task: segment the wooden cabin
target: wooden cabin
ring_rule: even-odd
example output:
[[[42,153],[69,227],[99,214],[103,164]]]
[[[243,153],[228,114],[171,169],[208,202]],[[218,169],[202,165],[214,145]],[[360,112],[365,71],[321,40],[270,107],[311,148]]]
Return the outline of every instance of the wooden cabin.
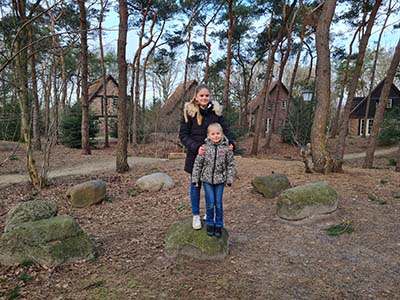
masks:
[[[278,133],[283,128],[284,124],[289,112],[289,102],[290,102],[288,90],[282,82],[276,82],[271,83],[269,88],[266,118],[266,132],[272,129],[272,133]],[[263,90],[253,100],[249,102],[248,106],[249,110],[249,116],[248,120],[250,127],[254,127],[255,118],[261,106],[262,102],[262,98]],[[276,108],[275,120],[273,123],[273,117]]]
[[[362,135],[362,132],[365,125],[367,130],[365,134],[369,135],[372,129],[375,113],[379,100],[382,91],[384,80],[383,80],[372,90],[371,95],[369,109],[367,119],[367,124],[364,124],[365,114],[367,106],[368,96],[362,97],[354,97],[352,104],[352,109],[350,114],[349,125],[349,135]],[[392,109],[395,107],[400,107],[400,90],[393,84],[392,84],[387,103],[386,110]]]

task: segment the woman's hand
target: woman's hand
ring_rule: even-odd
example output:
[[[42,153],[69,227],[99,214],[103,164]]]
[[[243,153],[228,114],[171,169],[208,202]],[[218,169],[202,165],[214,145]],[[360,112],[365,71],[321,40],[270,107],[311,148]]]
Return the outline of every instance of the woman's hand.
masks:
[[[234,149],[234,148],[233,144],[229,144],[228,149],[229,151],[233,151]]]
[[[206,149],[205,150],[205,145],[203,145],[205,144],[201,145],[198,151],[198,154],[201,155],[205,155]]]

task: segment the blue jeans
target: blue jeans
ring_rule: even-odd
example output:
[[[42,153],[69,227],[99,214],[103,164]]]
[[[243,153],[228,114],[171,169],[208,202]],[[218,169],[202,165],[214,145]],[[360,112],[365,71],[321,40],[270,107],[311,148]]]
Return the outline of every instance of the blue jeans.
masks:
[[[204,185],[206,204],[206,225],[220,227],[224,227],[223,214],[223,205],[222,201],[224,189],[224,184],[210,184],[204,182],[203,185]]]
[[[192,215],[200,215],[200,198],[201,182],[199,182],[199,186],[197,188],[192,182],[192,177],[190,177],[190,199],[191,203]]]

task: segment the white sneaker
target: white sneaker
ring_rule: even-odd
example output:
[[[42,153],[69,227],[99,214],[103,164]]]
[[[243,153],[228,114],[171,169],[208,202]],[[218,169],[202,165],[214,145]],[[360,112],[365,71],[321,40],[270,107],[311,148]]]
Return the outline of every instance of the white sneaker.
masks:
[[[197,230],[201,229],[202,226],[201,221],[200,215],[195,215],[193,216],[192,225],[193,229]]]
[[[207,217],[206,213],[203,218],[204,221],[206,221]]]

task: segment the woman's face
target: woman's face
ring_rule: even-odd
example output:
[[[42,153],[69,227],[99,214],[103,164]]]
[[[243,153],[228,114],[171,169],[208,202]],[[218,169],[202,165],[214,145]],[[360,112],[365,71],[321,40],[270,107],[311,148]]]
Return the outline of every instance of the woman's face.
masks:
[[[210,93],[208,89],[206,88],[201,88],[196,95],[196,101],[200,107],[205,108],[207,107],[210,101]]]

